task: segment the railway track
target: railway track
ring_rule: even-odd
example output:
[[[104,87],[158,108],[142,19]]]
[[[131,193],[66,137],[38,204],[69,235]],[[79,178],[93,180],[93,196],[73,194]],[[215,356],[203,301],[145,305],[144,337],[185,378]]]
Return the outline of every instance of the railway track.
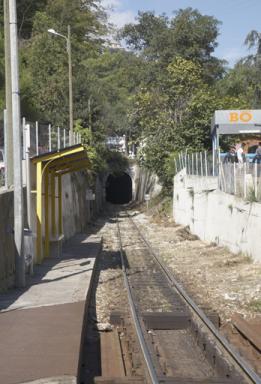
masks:
[[[214,313],[207,317],[203,311],[193,302],[150,246],[131,217],[127,212],[121,212],[118,217],[118,233],[122,266],[127,293],[132,316],[143,357],[143,363],[146,374],[144,380],[153,384],[162,383],[261,383],[261,379],[251,368],[233,349],[226,340],[221,336],[213,323],[217,322],[217,317]],[[125,317],[124,313],[118,313],[113,320],[116,325],[120,325]]]

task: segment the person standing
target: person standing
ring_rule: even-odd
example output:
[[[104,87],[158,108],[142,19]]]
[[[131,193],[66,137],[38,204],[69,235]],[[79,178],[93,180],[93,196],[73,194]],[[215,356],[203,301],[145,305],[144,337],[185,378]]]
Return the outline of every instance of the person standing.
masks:
[[[261,142],[259,142],[258,147],[257,147],[255,155],[253,159],[253,163],[255,163],[257,160],[257,164],[260,164],[261,160]]]
[[[236,161],[236,148],[233,146],[231,146],[228,153],[226,155],[224,159],[224,163],[235,163]]]
[[[244,149],[245,147],[245,143],[242,143],[237,150],[237,159],[239,164],[243,164],[246,160]]]

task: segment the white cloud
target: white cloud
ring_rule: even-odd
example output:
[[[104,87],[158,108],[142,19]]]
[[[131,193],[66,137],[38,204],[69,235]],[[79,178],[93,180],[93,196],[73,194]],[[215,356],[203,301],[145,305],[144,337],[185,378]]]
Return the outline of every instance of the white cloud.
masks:
[[[135,13],[130,10],[126,9],[122,9],[122,1],[120,0],[101,0],[101,4],[106,10],[108,15],[108,19],[110,23],[114,25],[117,28],[121,28],[126,24],[135,22]]]
[[[233,67],[240,59],[248,54],[246,51],[247,50],[243,47],[230,47],[232,48],[222,49],[218,48],[216,52],[215,50],[215,55],[221,59],[226,60],[228,63],[229,67]]]
[[[117,8],[121,6],[121,1],[119,0],[102,0],[101,3],[102,6],[107,9]]]
[[[109,16],[109,21],[118,28],[122,28],[125,24],[130,23],[134,23],[135,21],[135,17],[136,15],[131,11],[114,11],[116,12],[111,12]]]

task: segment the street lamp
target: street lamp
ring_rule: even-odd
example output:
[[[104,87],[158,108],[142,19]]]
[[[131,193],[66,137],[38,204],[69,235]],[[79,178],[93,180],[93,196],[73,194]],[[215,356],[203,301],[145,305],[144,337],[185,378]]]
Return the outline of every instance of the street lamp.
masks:
[[[73,104],[72,75],[72,64],[71,43],[71,28],[68,24],[68,35],[66,36],[61,34],[57,32],[53,29],[48,29],[48,32],[54,35],[59,36],[65,39],[67,43],[68,62],[69,72],[69,108],[70,136],[70,140],[72,143],[73,135]]]

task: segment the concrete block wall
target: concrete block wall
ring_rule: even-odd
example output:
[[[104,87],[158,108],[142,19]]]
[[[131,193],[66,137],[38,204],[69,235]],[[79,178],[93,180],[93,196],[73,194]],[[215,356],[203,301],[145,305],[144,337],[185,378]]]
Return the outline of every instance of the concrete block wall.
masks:
[[[197,235],[203,240],[210,242],[214,242],[220,245],[225,246],[234,253],[241,252],[252,257],[256,262],[261,262],[261,204],[247,202],[242,199],[215,189],[216,181],[214,177],[212,181],[201,178],[200,183],[198,179],[188,176],[181,171],[174,179],[174,189],[173,210],[174,220],[178,223],[189,227],[191,232]],[[201,190],[198,186],[201,185]]]

